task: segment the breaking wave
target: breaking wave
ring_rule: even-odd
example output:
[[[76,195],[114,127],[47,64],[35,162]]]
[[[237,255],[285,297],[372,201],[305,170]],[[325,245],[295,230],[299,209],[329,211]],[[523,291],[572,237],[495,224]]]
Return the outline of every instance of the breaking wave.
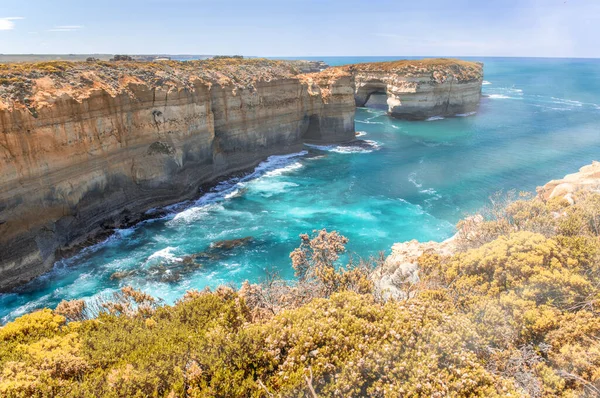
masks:
[[[370,140],[356,140],[351,142],[343,144],[337,145],[324,145],[304,144],[307,146],[314,149],[331,152],[343,154],[362,153],[370,153],[381,148],[381,146],[378,142]]]
[[[446,119],[442,116],[433,116],[428,118],[427,117],[426,121],[434,121]]]

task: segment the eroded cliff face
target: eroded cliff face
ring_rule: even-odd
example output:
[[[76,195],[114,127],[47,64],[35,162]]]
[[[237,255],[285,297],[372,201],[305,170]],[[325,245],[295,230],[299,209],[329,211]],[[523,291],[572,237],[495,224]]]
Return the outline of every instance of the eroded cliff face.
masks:
[[[387,95],[388,114],[398,118],[413,120],[420,120],[435,116],[451,116],[476,112],[480,101],[483,78],[483,65],[479,63],[448,59],[426,59],[415,61],[402,61],[361,64],[347,66],[342,68],[352,74],[355,82],[355,98],[357,107],[365,106],[372,94],[383,93]]]
[[[262,60],[229,60],[226,64],[215,62],[140,64],[123,63],[8,65],[0,66],[0,274],[0,289],[7,289],[49,270],[60,252],[110,228],[139,220],[146,210],[196,196],[200,185],[227,174],[252,167],[269,155],[298,151],[305,140],[321,142],[340,142],[354,139],[354,100],[351,75],[341,70],[329,70],[316,74],[300,75],[287,63]]]
[[[390,115],[412,119],[476,111],[479,101],[482,78],[482,64],[451,60],[400,61],[331,68],[318,73],[302,74],[296,63],[264,60],[225,59],[204,61],[145,63],[123,62],[0,64],[0,290],[6,290],[49,270],[58,256],[114,228],[139,221],[147,210],[197,196],[201,185],[228,174],[253,167],[268,156],[299,151],[304,142],[325,143],[350,141],[355,138],[354,123],[355,104],[363,106],[371,94],[381,91],[387,93]]]

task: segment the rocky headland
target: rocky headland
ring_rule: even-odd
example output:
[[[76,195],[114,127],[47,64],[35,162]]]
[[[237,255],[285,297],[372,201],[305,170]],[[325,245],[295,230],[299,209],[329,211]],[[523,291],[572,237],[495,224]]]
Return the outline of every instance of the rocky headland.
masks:
[[[340,143],[354,140],[354,108],[374,90],[386,90],[391,115],[418,120],[433,115],[475,111],[479,100],[482,72],[481,64],[452,60],[404,61],[330,68],[316,73],[302,73],[304,66],[295,62],[235,58],[185,62],[54,62],[1,64],[0,72],[0,290],[9,289],[49,270],[58,257],[113,229],[140,221],[147,210],[197,196],[202,185],[224,176],[251,168],[270,155],[298,152],[304,143]]]
[[[387,98],[388,113],[394,117],[412,120],[421,120],[436,116],[451,116],[469,114],[477,111],[481,96],[481,88],[483,80],[483,64],[453,59],[424,59],[422,60],[405,60],[389,62],[357,64],[344,67],[345,70],[352,74],[355,84],[355,98],[357,107],[365,106],[373,94],[385,94]]]

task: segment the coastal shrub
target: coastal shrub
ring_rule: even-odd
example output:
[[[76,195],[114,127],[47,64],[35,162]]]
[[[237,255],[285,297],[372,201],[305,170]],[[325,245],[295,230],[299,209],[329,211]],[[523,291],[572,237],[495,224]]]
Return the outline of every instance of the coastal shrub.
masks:
[[[452,397],[572,397],[600,395],[600,281],[598,221],[599,194],[579,194],[572,205],[559,200],[547,201],[521,199],[497,207],[492,218],[472,219],[465,237],[471,239],[451,256],[426,251],[418,260],[420,280],[408,299],[384,301],[374,295],[370,275],[373,262],[340,264],[347,239],[334,231],[314,231],[312,235],[302,235],[300,247],[290,255],[299,281],[284,281],[272,274],[260,284],[245,283],[238,291],[224,286],[212,291],[190,291],[171,307],[151,296],[128,287],[99,300],[62,302],[54,311],[45,309],[18,318],[0,329],[0,397],[62,396],[67,397],[187,397],[362,396],[385,397],[407,396]]]

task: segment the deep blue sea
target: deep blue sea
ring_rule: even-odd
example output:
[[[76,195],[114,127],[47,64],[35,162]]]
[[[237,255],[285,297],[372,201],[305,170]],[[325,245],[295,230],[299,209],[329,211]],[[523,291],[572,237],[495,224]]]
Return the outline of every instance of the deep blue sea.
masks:
[[[0,295],[0,320],[4,322],[39,307],[53,307],[62,299],[87,298],[111,292],[125,285],[131,285],[172,303],[188,290],[227,284],[238,285],[245,280],[256,282],[264,277],[266,269],[278,271],[283,277],[294,278],[288,254],[299,244],[298,234],[322,228],[338,231],[349,238],[348,250],[355,256],[367,257],[389,249],[393,243],[412,239],[441,241],[453,235],[455,222],[486,204],[490,195],[498,191],[513,189],[529,191],[551,179],[559,178],[600,157],[600,60],[492,58],[474,58],[485,63],[484,95],[479,111],[475,115],[418,122],[401,121],[390,118],[382,110],[365,108],[356,110],[356,128],[364,145],[307,147],[301,153],[269,158],[248,176],[224,182],[196,201],[173,207],[167,217],[142,223],[136,227],[119,231],[105,242],[86,249],[72,258],[58,262],[54,270],[12,293]],[[316,57],[332,65],[398,59],[403,57]],[[216,241],[252,237],[247,246],[224,250],[210,249]],[[179,259],[202,252],[199,268],[177,266]],[[122,279],[111,278],[118,271]]]

